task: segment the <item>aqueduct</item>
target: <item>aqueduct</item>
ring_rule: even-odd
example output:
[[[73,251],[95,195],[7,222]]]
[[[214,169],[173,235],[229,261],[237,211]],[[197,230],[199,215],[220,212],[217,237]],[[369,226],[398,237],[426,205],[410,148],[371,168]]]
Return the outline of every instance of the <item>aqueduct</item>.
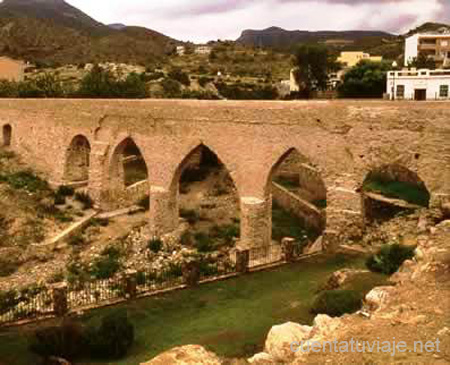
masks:
[[[178,187],[185,160],[200,146],[205,146],[215,153],[230,173],[240,199],[241,241],[254,245],[267,244],[271,238],[272,178],[276,169],[290,152],[295,151],[309,159],[308,171],[321,176],[324,185],[319,187],[327,197],[325,233],[330,237],[353,234],[364,227],[364,210],[359,188],[366,177],[373,169],[392,164],[399,165],[418,175],[431,194],[431,206],[450,200],[450,103],[420,103],[373,101],[253,102],[153,100],[136,101],[100,100],[0,100],[0,120],[3,130],[3,143],[19,153],[29,163],[45,174],[53,185],[86,185],[91,196],[98,205],[106,209],[126,204],[131,199],[150,194],[149,226],[155,235],[169,233],[178,226]],[[126,181],[124,163],[142,164],[146,169],[146,175]]]

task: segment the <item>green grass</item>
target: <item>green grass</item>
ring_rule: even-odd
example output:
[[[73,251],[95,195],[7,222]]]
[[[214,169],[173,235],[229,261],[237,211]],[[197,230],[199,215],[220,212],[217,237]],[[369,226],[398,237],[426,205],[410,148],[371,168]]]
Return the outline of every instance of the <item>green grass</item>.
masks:
[[[373,192],[381,194],[387,197],[401,199],[406,201],[412,204],[428,207],[430,198],[430,194],[425,187],[417,186],[419,185],[409,183],[397,181],[388,181],[388,182],[376,180],[369,180],[364,183],[363,188],[364,191]]]
[[[316,237],[316,233],[310,230],[306,229],[303,222],[299,218],[285,210],[274,201],[272,209],[272,238],[277,241],[282,241],[280,240],[286,237],[290,237],[294,238],[301,243],[305,243],[309,240],[307,239]]]
[[[349,257],[340,256],[329,259],[322,258],[285,266],[271,271],[256,273],[225,281],[208,284],[192,289],[175,292],[161,296],[130,302],[120,306],[128,309],[131,320],[135,324],[136,342],[127,358],[114,364],[136,364],[150,359],[156,355],[175,346],[190,344],[200,344],[222,356],[233,357],[249,356],[262,349],[266,335],[273,325],[291,321],[310,324],[313,318],[309,310],[316,291],[330,273],[338,269],[351,266],[361,268],[364,264],[364,258],[355,258],[350,261]],[[8,363],[17,365],[35,363],[26,349],[27,343],[24,338],[18,335],[22,329],[0,330],[0,359]],[[101,317],[116,308],[105,308],[90,312],[82,319],[86,323],[97,324]]]

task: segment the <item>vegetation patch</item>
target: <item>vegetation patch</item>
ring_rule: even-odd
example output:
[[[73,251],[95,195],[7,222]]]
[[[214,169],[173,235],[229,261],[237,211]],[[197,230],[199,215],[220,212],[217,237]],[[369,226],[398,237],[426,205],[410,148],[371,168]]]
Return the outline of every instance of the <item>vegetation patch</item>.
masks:
[[[354,313],[362,307],[363,299],[363,294],[360,292],[352,290],[328,290],[320,293],[314,301],[311,311],[315,314],[326,314],[333,317],[340,316],[347,313]]]
[[[395,181],[384,181],[380,179],[375,179],[366,181],[363,186],[363,190],[369,192],[373,192],[392,198],[404,200],[412,204],[428,207],[430,198],[430,194],[424,186],[405,182]]]
[[[374,272],[379,272],[385,274],[390,275],[394,273],[398,270],[405,260],[412,259],[414,256],[415,247],[408,246],[402,245],[396,243],[391,245],[387,244],[382,246],[378,253],[372,255],[367,259],[366,264],[368,269]]]

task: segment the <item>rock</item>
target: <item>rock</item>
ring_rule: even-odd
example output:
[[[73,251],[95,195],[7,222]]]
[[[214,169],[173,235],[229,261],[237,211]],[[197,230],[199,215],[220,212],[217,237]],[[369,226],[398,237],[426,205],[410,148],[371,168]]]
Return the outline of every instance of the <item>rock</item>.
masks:
[[[341,325],[341,319],[337,317],[333,318],[327,315],[323,314],[318,314],[314,319],[313,323],[312,340],[316,341],[334,339],[337,331]]]
[[[419,233],[425,233],[427,230],[427,224],[428,224],[427,220],[425,216],[420,216],[419,219],[417,227]]]
[[[437,335],[441,337],[446,335],[450,334],[450,329],[447,327],[443,327],[442,329],[438,331]]]
[[[426,323],[426,316],[424,315],[418,315],[410,320],[409,323],[413,324],[414,325],[422,324]]]
[[[277,363],[271,355],[267,353],[263,352],[255,355],[247,360],[249,362],[248,363],[256,365],[270,365],[275,364]]]
[[[330,290],[337,289],[341,287],[347,282],[357,276],[361,274],[367,273],[370,271],[364,270],[343,269],[335,272],[332,274],[325,285],[324,290]]]
[[[422,249],[419,247],[417,247],[414,252],[416,260],[419,261],[424,261],[425,257],[425,253],[424,253],[423,249]]]
[[[380,287],[376,287],[373,289],[366,295],[365,299],[366,303],[371,310],[376,310],[382,307],[387,301],[390,293],[394,288],[389,286],[382,286]]]
[[[312,254],[314,253],[323,251],[323,238],[321,235],[316,241],[311,244],[310,244],[303,250],[303,254]]]
[[[197,345],[187,345],[185,346],[177,347],[167,351],[159,355],[148,362],[140,364],[143,365],[220,365],[221,363],[218,357],[213,353],[208,351],[201,346]]]
[[[405,260],[401,266],[399,270],[399,272],[404,273],[410,273],[414,271],[414,266],[415,268],[416,264],[414,261],[410,260]]]
[[[272,356],[275,361],[287,361],[293,358],[295,354],[291,349],[290,345],[294,342],[299,342],[304,341],[309,338],[312,328],[312,327],[290,322],[284,324],[273,326],[267,336],[265,344],[265,352]]]

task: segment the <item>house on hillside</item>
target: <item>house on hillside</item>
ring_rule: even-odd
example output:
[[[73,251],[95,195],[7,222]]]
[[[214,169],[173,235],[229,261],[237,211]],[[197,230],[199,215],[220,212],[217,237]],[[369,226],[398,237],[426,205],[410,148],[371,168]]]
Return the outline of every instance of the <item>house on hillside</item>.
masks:
[[[344,68],[351,68],[355,66],[361,61],[365,60],[375,62],[381,62],[382,60],[382,56],[371,56],[370,54],[360,51],[348,51],[344,52],[341,52],[340,55],[337,60],[339,62],[343,65]]]
[[[436,34],[421,33],[423,34],[415,34],[405,39],[405,49],[404,66],[407,67],[421,54],[422,54],[434,60],[437,68],[450,66],[450,33]]]
[[[0,79],[5,79],[11,81],[23,81],[25,72],[27,66],[26,62],[19,60],[15,60],[11,58],[4,56],[0,56]]]

